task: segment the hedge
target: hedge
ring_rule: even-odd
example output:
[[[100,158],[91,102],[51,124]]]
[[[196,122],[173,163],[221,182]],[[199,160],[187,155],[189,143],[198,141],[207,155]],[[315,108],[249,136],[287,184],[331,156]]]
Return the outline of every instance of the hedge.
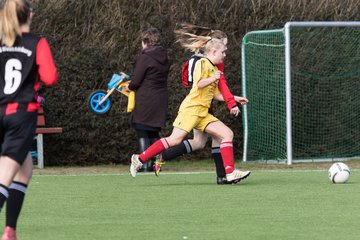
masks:
[[[206,26],[225,31],[229,37],[228,51],[225,63],[225,70],[229,86],[234,94],[240,95],[240,65],[241,57],[240,50],[242,38],[246,32],[253,30],[280,28],[288,21],[348,21],[359,20],[359,6],[357,0],[232,0],[180,0],[174,1],[164,0],[33,0],[34,16],[32,31],[47,38],[52,50],[59,73],[59,82],[53,87],[41,87],[40,94],[46,98],[45,112],[48,126],[59,126],[64,128],[63,134],[45,135],[45,153],[46,165],[87,165],[113,163],[127,163],[131,154],[137,151],[137,144],[134,131],[129,127],[129,115],[126,111],[126,99],[116,92],[112,95],[113,106],[108,115],[98,116],[89,111],[88,96],[93,90],[105,88],[113,73],[124,71],[131,74],[135,57],[141,49],[140,32],[150,26],[158,28],[161,32],[163,39],[163,44],[168,50],[172,63],[168,81],[170,96],[168,121],[162,132],[163,137],[168,135],[172,129],[171,124],[176,115],[178,107],[185,94],[180,78],[181,65],[190,56],[175,41],[173,31],[180,24],[186,22]],[[235,134],[234,145],[236,158],[240,158],[242,153],[242,119],[230,117],[224,103],[218,103],[215,114],[233,129]],[[204,150],[186,157],[192,160],[210,157],[209,146]]]

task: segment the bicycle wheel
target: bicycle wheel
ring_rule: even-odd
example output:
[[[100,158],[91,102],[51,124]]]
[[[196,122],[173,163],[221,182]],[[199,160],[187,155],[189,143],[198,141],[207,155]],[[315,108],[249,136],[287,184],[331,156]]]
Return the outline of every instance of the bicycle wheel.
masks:
[[[88,101],[90,109],[95,113],[101,115],[106,113],[110,110],[111,106],[111,102],[110,98],[108,98],[101,104],[100,105],[100,101],[106,96],[107,92],[103,90],[96,90],[90,94]]]

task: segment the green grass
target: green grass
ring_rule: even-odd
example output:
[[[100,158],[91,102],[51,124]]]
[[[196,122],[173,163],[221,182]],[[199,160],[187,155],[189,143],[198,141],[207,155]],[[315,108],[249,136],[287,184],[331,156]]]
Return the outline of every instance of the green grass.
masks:
[[[360,209],[359,205],[360,193],[359,189],[360,175],[358,170],[352,170],[350,181],[346,184],[335,185],[328,180],[326,171],[291,170],[254,170],[249,178],[237,185],[216,185],[214,173],[184,174],[179,173],[163,174],[157,178],[150,174],[140,174],[134,179],[127,174],[35,175],[29,188],[27,197],[18,226],[18,236],[20,240],[65,239],[69,240],[84,239],[135,239],[174,240],[249,239],[253,240],[306,239],[326,240],[333,239],[359,239]],[[4,223],[4,212],[0,217],[0,222]]]

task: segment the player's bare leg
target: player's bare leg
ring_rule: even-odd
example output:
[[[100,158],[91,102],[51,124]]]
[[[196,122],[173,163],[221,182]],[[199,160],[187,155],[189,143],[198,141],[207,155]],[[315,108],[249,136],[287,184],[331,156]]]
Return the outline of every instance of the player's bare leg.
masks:
[[[20,168],[19,167],[9,187],[9,196],[7,200],[6,209],[6,226],[2,238],[3,239],[11,240],[16,239],[16,228],[17,222],[23,203],[25,196],[26,190],[31,178],[32,174],[33,162],[29,152],[26,159]],[[14,160],[11,161],[15,162]]]
[[[233,143],[232,145],[233,138],[233,134],[232,130],[220,121],[216,121],[211,123],[206,127],[205,131],[216,138],[221,140],[220,146],[220,150],[226,174],[226,178],[228,182],[236,183],[245,178],[249,176],[251,172],[249,171],[242,171],[235,169],[234,164]]]
[[[163,151],[168,148],[176,145],[182,142],[187,135],[189,133],[181,129],[174,127],[172,132],[170,136],[165,138],[162,138],[153,144],[147,149],[142,153],[140,155],[134,154],[132,155],[131,160],[130,173],[132,177],[135,177],[138,171],[142,166],[143,162],[145,162],[155,156],[159,154]]]

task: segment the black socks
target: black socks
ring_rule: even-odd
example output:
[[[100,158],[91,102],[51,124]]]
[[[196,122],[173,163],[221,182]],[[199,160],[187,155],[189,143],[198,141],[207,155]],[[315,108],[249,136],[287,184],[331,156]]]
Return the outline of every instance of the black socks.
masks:
[[[17,222],[24,200],[27,187],[27,185],[19,182],[14,182],[10,185],[9,190],[9,195],[6,206],[6,226],[9,226],[15,229],[16,229],[16,226]]]
[[[183,155],[183,154],[187,154],[192,152],[192,148],[191,145],[188,140],[184,140],[183,142],[162,152],[162,158],[164,161],[168,161],[176,158]]]
[[[226,176],[225,169],[223,163],[222,157],[220,151],[220,147],[213,147],[212,150],[212,156],[214,160],[215,164],[217,177],[224,178]]]

